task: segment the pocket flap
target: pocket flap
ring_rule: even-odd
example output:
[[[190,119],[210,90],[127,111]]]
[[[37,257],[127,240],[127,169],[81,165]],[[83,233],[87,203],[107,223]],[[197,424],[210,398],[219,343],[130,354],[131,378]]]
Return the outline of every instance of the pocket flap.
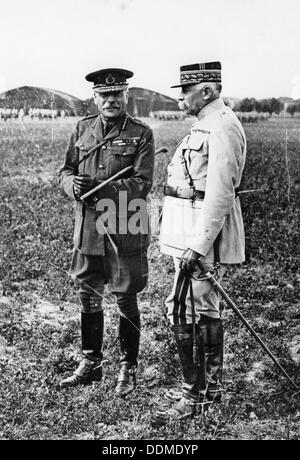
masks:
[[[196,134],[192,134],[187,141],[187,145],[189,149],[198,151],[199,150],[201,149],[204,143],[207,139],[208,138],[208,134],[204,133],[194,133]]]
[[[124,156],[133,155],[136,153],[136,146],[133,144],[127,144],[125,145],[112,145],[112,148],[111,153],[115,155],[120,155]]]
[[[93,137],[89,136],[83,136],[79,138],[78,139],[75,144],[75,147],[79,148],[82,151],[88,151],[95,146],[95,141]]]

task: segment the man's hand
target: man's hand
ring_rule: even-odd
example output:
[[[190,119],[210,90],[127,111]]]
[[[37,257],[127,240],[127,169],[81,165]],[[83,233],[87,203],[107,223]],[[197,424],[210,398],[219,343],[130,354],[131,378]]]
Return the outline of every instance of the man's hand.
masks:
[[[80,175],[74,177],[73,182],[74,192],[77,198],[79,198],[86,193],[98,185],[98,181],[87,174],[78,174]]]
[[[183,272],[185,276],[188,276],[194,272],[196,268],[198,259],[201,257],[201,254],[189,248],[185,251],[183,253],[180,260],[180,268]]]

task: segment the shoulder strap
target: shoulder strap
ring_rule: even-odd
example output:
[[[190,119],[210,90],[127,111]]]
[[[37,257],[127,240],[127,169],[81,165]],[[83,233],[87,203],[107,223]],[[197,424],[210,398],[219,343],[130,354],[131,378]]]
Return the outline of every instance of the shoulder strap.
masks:
[[[193,181],[188,169],[187,164],[186,157],[185,159],[184,152],[186,151],[182,151],[181,160],[182,165],[184,172],[185,178],[188,182],[191,187],[193,187]]]
[[[186,149],[182,149],[181,152],[181,162],[183,169],[185,177],[191,188],[192,187],[194,186],[192,178],[188,169],[187,161],[185,157],[185,152],[188,150]]]

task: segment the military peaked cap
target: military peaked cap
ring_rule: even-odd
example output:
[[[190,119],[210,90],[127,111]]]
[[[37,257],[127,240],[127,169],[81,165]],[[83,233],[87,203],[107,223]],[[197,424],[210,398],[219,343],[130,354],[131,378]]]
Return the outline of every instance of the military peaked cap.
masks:
[[[180,84],[172,86],[170,87],[173,88],[196,84],[203,82],[221,82],[221,63],[217,61],[218,62],[199,63],[190,65],[180,66]]]
[[[134,75],[131,71],[123,69],[115,68],[106,68],[91,73],[86,75],[85,79],[90,82],[94,83],[93,89],[94,89],[98,92],[103,93],[113,91],[119,91],[124,89],[128,86],[127,79],[132,77]]]

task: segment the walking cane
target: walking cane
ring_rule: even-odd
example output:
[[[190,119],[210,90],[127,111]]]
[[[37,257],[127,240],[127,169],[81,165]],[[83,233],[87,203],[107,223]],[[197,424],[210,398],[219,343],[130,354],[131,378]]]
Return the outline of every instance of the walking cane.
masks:
[[[229,306],[243,323],[250,333],[261,346],[268,355],[293,386],[295,389],[299,390],[299,388],[278,361],[266,345],[260,338],[246,319],[226,293],[221,286],[214,277],[207,269],[199,259],[198,261],[198,265],[200,269],[205,275],[206,278],[226,302]]]

